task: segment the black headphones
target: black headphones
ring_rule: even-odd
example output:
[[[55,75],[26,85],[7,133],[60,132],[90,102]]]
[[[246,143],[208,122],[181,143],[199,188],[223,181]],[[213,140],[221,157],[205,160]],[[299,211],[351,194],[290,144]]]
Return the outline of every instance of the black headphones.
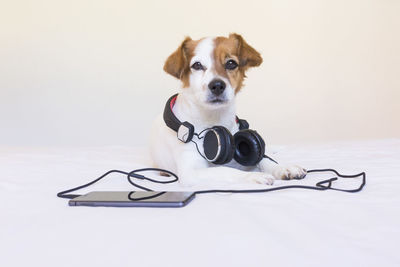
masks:
[[[246,166],[254,166],[263,159],[265,151],[265,143],[261,136],[256,131],[249,129],[249,125],[246,120],[241,120],[236,115],[236,120],[239,125],[239,131],[232,136],[228,129],[222,126],[215,126],[206,130],[203,143],[204,155],[199,152],[206,160],[215,164],[225,164],[229,162],[234,158],[239,164]],[[194,135],[195,135],[203,139],[196,133],[193,125],[186,121],[182,122],[173,114],[172,109],[179,94],[174,94],[167,102],[164,111],[163,117],[166,125],[177,133],[177,138],[184,143],[193,142],[197,145],[194,141],[192,141]]]

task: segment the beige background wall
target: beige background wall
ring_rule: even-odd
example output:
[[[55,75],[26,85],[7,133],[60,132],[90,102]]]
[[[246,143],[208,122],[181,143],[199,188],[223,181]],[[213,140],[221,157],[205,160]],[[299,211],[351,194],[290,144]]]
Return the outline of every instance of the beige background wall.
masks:
[[[250,70],[245,88],[238,97],[238,114],[250,121],[252,125],[266,136],[268,143],[278,144],[378,138],[400,137],[399,109],[400,91],[400,2],[393,0],[369,1],[365,0],[307,1],[282,0],[268,1],[218,1],[214,0],[190,1],[56,1],[52,0],[10,1],[0,2],[0,144],[23,145],[125,145],[142,144],[147,135],[152,120],[162,109],[165,101],[180,84],[162,71],[163,62],[187,34],[194,38],[238,32],[264,56],[264,62],[259,69]]]

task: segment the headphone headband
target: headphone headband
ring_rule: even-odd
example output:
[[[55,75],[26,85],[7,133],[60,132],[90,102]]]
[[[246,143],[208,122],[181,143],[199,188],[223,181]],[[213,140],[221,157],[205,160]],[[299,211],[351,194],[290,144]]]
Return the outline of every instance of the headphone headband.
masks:
[[[165,122],[168,127],[176,132],[177,132],[177,138],[181,141],[185,143],[187,143],[191,141],[193,137],[194,133],[194,126],[190,123],[186,121],[182,123],[174,114],[172,110],[173,107],[178,96],[178,94],[175,94],[169,98],[165,106],[164,112],[163,114],[163,118]]]

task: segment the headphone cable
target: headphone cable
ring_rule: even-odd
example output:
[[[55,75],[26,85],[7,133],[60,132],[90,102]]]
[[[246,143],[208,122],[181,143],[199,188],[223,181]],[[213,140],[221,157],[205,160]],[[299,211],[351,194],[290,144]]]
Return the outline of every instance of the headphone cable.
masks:
[[[324,172],[333,172],[337,177],[330,178],[316,183],[315,186],[297,185],[291,185],[259,189],[244,189],[238,190],[226,189],[216,189],[195,191],[194,194],[223,193],[259,193],[275,191],[287,189],[305,189],[321,191],[330,190],[352,193],[360,192],[366,184],[366,173],[364,172],[352,175],[344,175],[333,169],[312,169],[307,171],[307,173]],[[142,168],[127,172],[119,170],[111,170],[90,182],[83,185],[57,193],[57,197],[71,199],[81,196],[77,194],[68,194],[70,193],[87,187],[96,183],[112,173],[118,173],[126,175],[129,183],[135,187],[147,191],[152,191],[154,190],[138,184],[132,181],[132,177],[141,180],[147,180],[154,183],[167,184],[177,182],[179,179],[175,173],[164,169],[156,168]],[[332,187],[332,182],[338,180],[338,178],[356,178],[361,177],[362,179],[360,186],[354,189],[341,189]],[[153,179],[137,173],[140,172],[144,172],[146,171],[157,171],[166,173],[174,177],[166,181]],[[304,178],[297,178],[297,180],[305,179]]]

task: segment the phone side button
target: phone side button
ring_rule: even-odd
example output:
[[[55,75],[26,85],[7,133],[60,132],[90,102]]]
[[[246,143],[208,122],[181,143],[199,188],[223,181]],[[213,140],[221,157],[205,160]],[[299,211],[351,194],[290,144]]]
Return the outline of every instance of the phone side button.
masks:
[[[68,202],[69,206],[76,206],[76,201],[71,200]]]

